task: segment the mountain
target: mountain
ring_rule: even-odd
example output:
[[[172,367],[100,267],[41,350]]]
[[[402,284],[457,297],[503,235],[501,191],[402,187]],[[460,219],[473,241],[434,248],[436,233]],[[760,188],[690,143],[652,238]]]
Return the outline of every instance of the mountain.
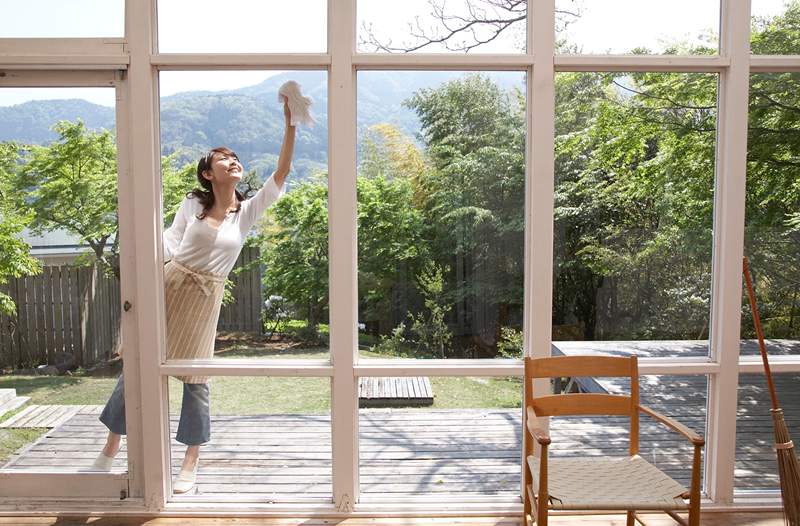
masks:
[[[260,174],[271,171],[276,163],[283,131],[282,107],[277,100],[278,87],[289,79],[297,80],[314,102],[312,110],[318,124],[312,128],[298,128],[294,166],[300,180],[327,168],[327,123],[328,119],[327,74],[321,71],[293,71],[271,77],[256,85],[227,91],[189,91],[161,98],[161,155],[173,154],[179,164],[194,161],[211,147],[225,145],[237,152],[247,169],[254,169]],[[394,124],[413,138],[420,127],[416,115],[401,103],[420,89],[435,87],[444,82],[460,77],[462,72],[420,72],[364,71],[358,73],[357,112],[359,132],[372,125],[386,122]],[[115,117],[114,109],[75,99],[65,100],[33,101],[11,107],[0,107],[0,141],[13,140],[24,143],[44,144],[56,138],[50,127],[60,119],[73,120],[80,118],[92,129],[113,129]],[[488,76],[506,90],[514,86],[524,89],[522,73],[486,72]]]

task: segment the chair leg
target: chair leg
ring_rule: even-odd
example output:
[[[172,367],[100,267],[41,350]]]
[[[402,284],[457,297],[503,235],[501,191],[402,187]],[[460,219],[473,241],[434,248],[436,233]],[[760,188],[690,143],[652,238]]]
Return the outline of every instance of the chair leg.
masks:
[[[635,522],[636,518],[635,515],[635,511],[631,510],[629,510],[628,512],[627,510],[627,515],[626,526],[635,526]]]

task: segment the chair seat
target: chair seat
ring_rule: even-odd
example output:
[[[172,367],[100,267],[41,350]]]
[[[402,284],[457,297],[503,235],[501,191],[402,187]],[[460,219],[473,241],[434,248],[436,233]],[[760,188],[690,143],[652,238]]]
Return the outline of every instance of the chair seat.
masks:
[[[636,454],[631,457],[570,458],[548,458],[548,488],[551,509],[564,510],[586,509],[591,510],[686,510],[688,506],[681,496],[687,491],[683,486]],[[533,477],[534,489],[538,485],[539,475],[539,459],[531,455],[527,459]]]

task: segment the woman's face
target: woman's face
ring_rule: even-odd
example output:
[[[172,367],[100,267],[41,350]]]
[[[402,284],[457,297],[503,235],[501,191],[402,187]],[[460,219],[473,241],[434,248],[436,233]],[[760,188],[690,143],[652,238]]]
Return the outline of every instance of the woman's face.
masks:
[[[225,184],[232,182],[237,183],[242,178],[243,172],[243,167],[239,160],[234,156],[229,155],[217,152],[213,154],[210,169],[204,172],[204,176],[213,183]]]

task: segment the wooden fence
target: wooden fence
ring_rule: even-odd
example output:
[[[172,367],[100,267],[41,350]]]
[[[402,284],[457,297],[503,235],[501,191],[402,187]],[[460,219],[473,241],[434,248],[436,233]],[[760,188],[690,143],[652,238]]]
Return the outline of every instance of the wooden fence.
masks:
[[[56,352],[65,352],[73,355],[77,365],[87,367],[110,357],[118,346],[121,304],[118,280],[90,267],[58,266],[45,266],[41,274],[14,279],[0,289],[11,296],[18,308],[17,316],[0,315],[0,366],[23,367],[54,362]],[[234,302],[222,308],[218,329],[227,331],[262,332],[261,311],[262,307],[260,269],[256,261],[259,255],[258,248],[244,247],[234,269],[246,268],[232,274]]]
[[[233,270],[229,277],[234,284],[233,292],[234,302],[222,308],[218,325],[218,331],[240,331],[260,334],[263,330],[261,322],[261,314],[263,306],[263,301],[261,291],[261,273],[260,266],[257,262],[260,252],[257,247],[244,247],[238,258]]]
[[[96,268],[65,266],[45,266],[39,275],[12,279],[3,287],[3,291],[11,296],[17,306],[17,316],[0,315],[0,365],[14,367],[29,366],[47,363],[54,364],[56,352],[65,352],[73,355],[77,365],[88,366],[110,356],[119,341],[119,321],[120,305],[118,280],[114,277],[108,277]]]

